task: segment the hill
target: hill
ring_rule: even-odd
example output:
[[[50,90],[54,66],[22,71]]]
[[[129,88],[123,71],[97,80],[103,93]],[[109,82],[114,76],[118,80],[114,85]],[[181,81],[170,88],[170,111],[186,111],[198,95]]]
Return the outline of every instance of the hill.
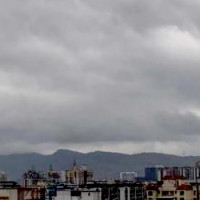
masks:
[[[61,170],[70,169],[74,160],[76,160],[77,164],[87,164],[89,168],[93,169],[96,179],[109,178],[119,178],[119,173],[123,171],[136,171],[140,176],[144,175],[144,168],[148,166],[160,165],[169,166],[194,166],[196,161],[200,160],[200,156],[184,156],[186,157],[165,154],[157,153],[143,153],[130,155],[126,154],[115,153],[109,152],[102,152],[98,151],[89,153],[83,153],[67,150],[60,150],[50,155],[44,155],[36,153],[13,154],[7,155],[0,155],[0,169],[7,172],[11,180],[19,180],[24,172],[32,168],[33,165],[36,170],[45,170],[49,168],[50,164],[52,164],[55,170]]]

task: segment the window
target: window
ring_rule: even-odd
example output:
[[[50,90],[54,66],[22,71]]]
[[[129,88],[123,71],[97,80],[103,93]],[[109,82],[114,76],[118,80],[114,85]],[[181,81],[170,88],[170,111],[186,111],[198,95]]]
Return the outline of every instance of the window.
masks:
[[[164,196],[168,196],[168,191],[163,191],[162,194]]]
[[[88,196],[90,196],[90,192],[88,192]]]
[[[180,198],[180,200],[184,200],[184,198]]]
[[[184,191],[180,191],[180,195],[184,195]]]
[[[150,190],[148,193],[149,196],[152,196],[153,194],[152,190],[151,192]]]

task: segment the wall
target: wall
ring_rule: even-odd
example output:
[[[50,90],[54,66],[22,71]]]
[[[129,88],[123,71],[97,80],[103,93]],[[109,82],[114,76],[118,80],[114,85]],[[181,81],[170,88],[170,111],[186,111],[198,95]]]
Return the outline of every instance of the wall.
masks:
[[[8,197],[9,200],[18,200],[18,193],[17,189],[0,189],[0,198],[3,197]]]

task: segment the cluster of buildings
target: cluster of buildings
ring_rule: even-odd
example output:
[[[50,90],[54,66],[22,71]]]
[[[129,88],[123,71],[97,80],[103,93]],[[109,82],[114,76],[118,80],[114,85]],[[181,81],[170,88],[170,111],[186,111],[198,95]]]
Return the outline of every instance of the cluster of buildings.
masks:
[[[144,188],[142,183],[134,182],[130,183],[114,182],[95,182],[87,184],[77,186],[67,185],[63,184],[49,187],[47,187],[51,195],[47,195],[48,199],[61,200],[132,200],[130,199],[137,200],[143,200],[145,195]]]
[[[160,181],[152,183],[147,184],[146,189],[146,199],[149,200],[199,200],[200,196],[199,191],[200,188],[199,183],[195,183],[193,182],[191,183],[187,181],[185,177],[177,175],[169,175],[171,176],[166,176]]]
[[[52,166],[46,171],[29,170],[23,174],[23,182],[21,185],[15,182],[9,181],[7,179],[7,174],[3,172],[0,172],[0,200],[200,200],[200,166],[198,162],[195,167],[171,167],[157,166],[145,168],[145,175],[143,178],[139,177],[136,172],[120,172],[120,180],[100,181],[94,181],[93,171],[85,165],[78,166],[75,161],[72,168],[69,170],[58,172],[54,170]]]
[[[51,185],[41,186],[42,185],[22,186],[19,185],[15,182],[11,182],[0,182],[0,199],[3,200],[115,200],[120,199],[125,200],[136,199],[140,200],[144,199],[144,188],[142,183],[132,183],[126,184],[118,182],[113,183],[101,182],[95,182],[87,184],[81,185],[72,185],[64,183],[50,184]]]
[[[137,200],[143,200],[145,195],[143,183],[131,180],[125,181],[120,180],[116,181],[93,181],[93,171],[89,169],[86,165],[77,166],[75,162],[70,170],[58,172],[53,169],[52,166],[46,171],[37,171],[33,169],[28,171],[23,174],[23,181],[22,185],[17,184],[19,183],[8,181],[0,181],[0,200]],[[134,175],[130,173],[127,175]],[[123,176],[127,173],[123,174]],[[128,178],[127,176],[124,178]]]
[[[60,183],[72,184],[77,185],[83,185],[89,182],[93,181],[93,171],[89,169],[88,168],[86,165],[77,166],[75,162],[74,161],[73,167],[69,170],[58,172],[54,170],[52,166],[50,166],[49,170],[45,171],[28,170],[28,171],[23,174],[23,185],[26,186],[33,186],[31,185],[38,186],[43,186],[55,184]]]
[[[145,192],[146,190],[146,199],[149,200],[199,200],[200,198],[200,162],[197,162],[195,167],[188,166],[184,167],[171,167],[157,166],[145,168],[145,179],[147,182]]]
[[[195,181],[200,178],[200,165],[197,164],[195,167],[188,166],[184,167],[166,167],[159,165],[158,165],[154,167],[149,167],[145,168],[145,179],[148,181],[161,181],[164,177],[169,176],[182,176],[186,178],[187,180],[191,181]]]
[[[71,170],[66,171],[65,177],[66,177],[64,181],[65,182],[70,184],[81,185],[87,184],[89,182],[93,181],[93,171],[89,169],[88,169],[87,165],[83,165],[79,166],[76,165],[76,163],[75,161]]]

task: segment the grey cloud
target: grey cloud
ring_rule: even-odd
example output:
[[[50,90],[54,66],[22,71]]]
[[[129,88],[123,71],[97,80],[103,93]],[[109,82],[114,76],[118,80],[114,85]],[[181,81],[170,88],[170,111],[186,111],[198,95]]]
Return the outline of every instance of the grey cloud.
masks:
[[[195,135],[199,135],[200,130],[200,126],[199,124],[200,118],[192,113],[190,112],[189,112],[182,114],[178,113],[170,114],[159,115],[158,119],[157,120],[158,123],[161,127],[165,134],[163,135],[168,136],[172,135],[176,138],[180,140],[182,140],[182,136],[196,137],[195,136]]]
[[[126,0],[96,1],[89,0],[83,1],[24,1],[18,1],[0,2],[0,25],[1,29],[0,38],[0,111],[1,116],[0,127],[0,143],[6,143],[10,144],[16,141],[15,149],[19,145],[19,151],[28,151],[27,146],[37,145],[39,149],[44,149],[38,145],[55,144],[55,148],[81,143],[94,146],[97,142],[106,143],[132,142],[143,145],[148,142],[172,142],[176,140],[187,143],[190,134],[198,140],[199,136],[199,117],[194,114],[188,113],[184,115],[179,112],[185,108],[194,107],[198,109],[200,97],[198,92],[199,78],[199,64],[198,51],[200,51],[198,1],[175,0],[171,1]]]

